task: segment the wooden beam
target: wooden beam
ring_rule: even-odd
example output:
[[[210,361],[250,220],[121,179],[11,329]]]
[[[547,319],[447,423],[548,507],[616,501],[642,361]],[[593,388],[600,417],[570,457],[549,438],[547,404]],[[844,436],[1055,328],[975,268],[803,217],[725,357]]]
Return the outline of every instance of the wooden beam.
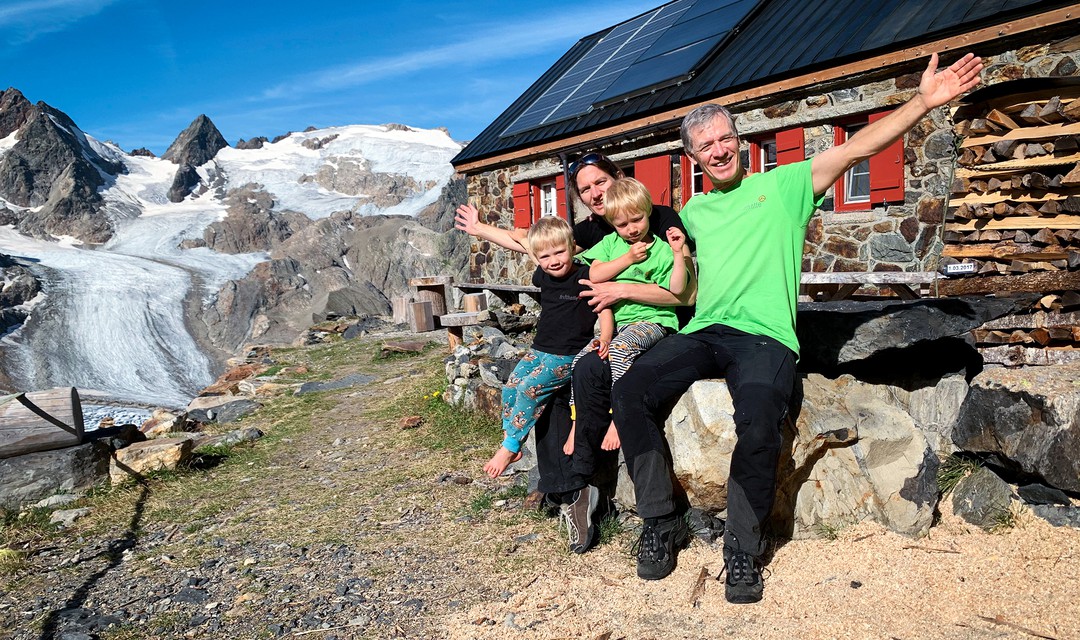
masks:
[[[1023,252],[1018,246],[962,245],[947,245],[942,252],[943,256],[958,258],[1007,259],[1011,260],[1038,261],[1063,260],[1068,258],[1068,254],[1064,252]],[[1014,252],[1009,250],[1019,250]]]
[[[993,347],[982,347],[977,348],[985,363],[1009,365],[1009,366],[1067,364],[1080,362],[1080,349],[1066,347],[1060,348],[1046,348],[1026,347],[1018,345],[1006,345]]]
[[[1054,192],[1046,191],[1019,191],[1012,193],[1006,191],[982,194],[970,194],[959,197],[955,197],[950,200],[950,205],[958,206],[962,204],[995,204],[1000,202],[1039,203],[1055,200],[1063,200],[1072,195],[1080,195],[1080,189],[1062,189]]]
[[[1053,217],[1033,216],[1014,217],[1002,219],[981,219],[960,223],[946,223],[946,231],[970,231],[986,229],[1008,230],[1029,229],[1040,229],[1047,227],[1054,229],[1080,229],[1080,216],[1064,215],[1058,215]]]
[[[974,277],[955,280],[943,279],[938,281],[940,295],[947,296],[976,295],[1011,292],[1044,292],[1080,289],[1080,272],[1055,271],[1057,272],[1040,272],[1011,276],[998,276]]]
[[[1080,123],[1059,123],[1047,125],[1018,128],[999,134],[989,134],[965,139],[961,144],[961,148],[968,148],[976,146],[991,145],[1001,141],[1046,139],[1064,135],[1070,135],[1080,133]]]
[[[1049,156],[1039,156],[973,166],[969,168],[961,168],[956,171],[956,177],[965,178],[981,177],[986,173],[996,173],[1023,170],[1034,168],[1063,165],[1068,165],[1080,162],[1080,153],[1075,153],[1068,156],[1057,157]]]
[[[670,125],[673,130],[685,115],[705,102],[723,103],[730,108],[744,102],[796,90],[856,74],[881,70],[889,67],[905,65],[916,59],[926,58],[935,52],[939,53],[957,51],[965,52],[980,43],[996,41],[1002,38],[1075,21],[1080,17],[1080,2],[1068,6],[1001,24],[991,26],[935,41],[846,64],[762,85],[749,90],[720,94],[696,103],[566,138],[540,144],[457,165],[456,170],[462,173],[473,173],[535,157],[551,155],[558,151],[596,143],[603,139],[622,136],[657,126]]]

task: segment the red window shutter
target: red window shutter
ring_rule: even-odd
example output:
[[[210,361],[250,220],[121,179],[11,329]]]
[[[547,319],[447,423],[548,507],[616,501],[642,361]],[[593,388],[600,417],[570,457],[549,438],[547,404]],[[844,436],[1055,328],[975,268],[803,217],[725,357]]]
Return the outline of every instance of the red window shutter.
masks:
[[[685,155],[680,155],[680,162],[681,186],[681,203],[684,205],[693,196],[692,189],[693,178],[692,175],[692,164],[689,158]]]
[[[904,183],[905,179],[903,162],[904,154],[904,142],[903,136],[884,150],[869,159],[870,173],[870,201],[871,205],[887,202],[901,202],[905,201]],[[890,112],[871,114],[868,119],[868,123],[872,123],[888,115]]]
[[[799,162],[805,160],[804,137],[804,132],[803,128],[799,127],[791,129],[777,132],[775,137],[777,149],[777,166]]]
[[[565,176],[561,174],[556,176],[556,199],[557,215],[563,219],[569,221],[566,203],[566,187]]]
[[[515,228],[527,228],[531,225],[532,219],[532,204],[530,195],[530,185],[527,181],[513,184],[512,193],[514,210],[513,223]]]
[[[668,155],[663,155],[637,160],[634,165],[634,177],[643,184],[651,194],[653,203],[666,206],[671,206],[671,163]]]

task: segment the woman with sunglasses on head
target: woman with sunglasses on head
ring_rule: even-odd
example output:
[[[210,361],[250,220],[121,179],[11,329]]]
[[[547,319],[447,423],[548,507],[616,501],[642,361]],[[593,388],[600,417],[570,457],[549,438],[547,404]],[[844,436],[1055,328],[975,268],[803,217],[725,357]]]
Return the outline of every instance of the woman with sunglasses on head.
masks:
[[[624,172],[612,161],[600,153],[588,153],[569,165],[569,182],[574,193],[591,214],[573,226],[575,240],[579,251],[591,248],[607,235],[615,231],[604,219],[603,195],[615,180],[626,176]],[[455,228],[471,235],[521,253],[525,253],[524,246],[518,241],[525,236],[527,229],[506,230],[479,221],[479,211],[471,205],[460,205],[456,211]],[[668,228],[674,227],[686,233],[678,214],[671,207],[654,204],[650,218],[650,232],[654,237],[665,238]],[[638,294],[659,298],[655,300],[637,300],[641,302],[674,305],[679,303],[676,298],[658,290],[648,294],[628,289],[626,298],[637,298]],[[680,312],[680,322],[686,322],[692,313],[685,317]]]

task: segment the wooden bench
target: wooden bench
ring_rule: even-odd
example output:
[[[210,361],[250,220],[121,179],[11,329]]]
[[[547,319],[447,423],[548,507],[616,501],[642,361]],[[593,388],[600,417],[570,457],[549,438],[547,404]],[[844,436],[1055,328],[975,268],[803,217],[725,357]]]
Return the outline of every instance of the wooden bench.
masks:
[[[820,295],[826,301],[849,299],[859,288],[865,285],[885,286],[892,290],[900,299],[911,300],[921,298],[924,290],[929,295],[931,286],[940,275],[935,272],[804,272],[801,277],[800,293],[806,295],[812,300],[818,300]]]
[[[466,293],[485,292],[490,292],[507,305],[520,302],[520,297],[523,293],[539,303],[540,288],[529,285],[521,285],[490,283],[460,283],[452,285],[457,289]]]

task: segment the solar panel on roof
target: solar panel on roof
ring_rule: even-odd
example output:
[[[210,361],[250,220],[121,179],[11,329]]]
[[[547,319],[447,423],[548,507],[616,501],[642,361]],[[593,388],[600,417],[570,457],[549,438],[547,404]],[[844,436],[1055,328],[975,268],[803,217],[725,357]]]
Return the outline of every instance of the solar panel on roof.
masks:
[[[500,136],[505,137],[555,122],[566,120],[588,113],[595,107],[688,78],[693,69],[707,57],[758,4],[758,0],[677,0],[614,27],[507,127]]]
[[[595,44],[593,48],[556,81],[503,132],[503,136],[511,135],[553,122],[568,119],[588,112],[597,98],[648,50],[689,9],[702,0],[677,0],[614,27]]]
[[[619,100],[687,78],[703,59],[720,44],[757,4],[759,0],[697,0],[692,8],[684,13],[676,23],[646,51],[614,82],[599,97],[596,102],[602,104]]]

